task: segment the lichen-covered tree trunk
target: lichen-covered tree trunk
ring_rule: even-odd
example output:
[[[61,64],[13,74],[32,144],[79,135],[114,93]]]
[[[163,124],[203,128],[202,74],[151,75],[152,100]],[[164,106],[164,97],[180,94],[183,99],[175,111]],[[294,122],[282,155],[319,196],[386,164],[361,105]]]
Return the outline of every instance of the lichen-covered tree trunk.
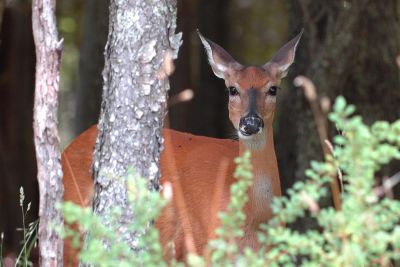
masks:
[[[316,85],[320,96],[327,96],[332,100],[339,95],[344,95],[350,103],[355,104],[359,113],[369,122],[382,119],[392,121],[400,117],[400,73],[396,64],[396,58],[400,53],[400,24],[399,7],[400,1],[396,0],[384,1],[364,0],[344,1],[290,0],[290,27],[293,34],[305,27],[304,37],[300,43],[296,63],[288,80],[293,80],[293,73],[306,75],[312,79]],[[322,150],[319,144],[316,128],[308,104],[304,99],[299,89],[291,88],[288,96],[284,99],[279,124],[281,134],[277,136],[278,142],[282,143],[280,158],[281,166],[281,174],[286,188],[295,181],[304,178],[304,171],[309,165],[310,159],[322,159]],[[332,137],[336,132],[335,128],[331,126],[330,133]],[[393,174],[395,169],[387,170],[386,175]]]
[[[144,1],[130,0],[112,0],[110,4],[109,27],[109,33],[105,53],[105,65],[103,73],[103,98],[99,123],[99,132],[94,157],[94,167],[95,193],[93,207],[95,213],[102,217],[105,224],[109,224],[108,216],[111,209],[119,207],[122,212],[121,223],[121,236],[134,250],[137,239],[134,233],[129,233],[126,226],[136,218],[132,213],[127,200],[126,176],[128,168],[133,167],[138,174],[148,179],[150,190],[157,190],[159,186],[159,179],[160,173],[159,162],[163,139],[161,133],[166,102],[166,98],[169,87],[168,79],[162,79],[162,64],[166,55],[167,51],[172,51],[172,57],[176,58],[180,42],[181,34],[175,34],[176,22],[176,0],[159,1],[155,0]]]
[[[38,173],[38,179],[40,196],[39,209],[39,229],[38,233],[40,250],[40,266],[62,266],[63,258],[63,241],[54,228],[54,225],[63,225],[63,219],[61,211],[57,209],[55,203],[63,203],[63,190],[61,160],[60,145],[58,130],[57,110],[58,106],[59,76],[60,61],[62,48],[62,41],[59,40],[55,21],[55,0],[34,0],[32,3],[32,20],[34,40],[36,49],[36,64],[34,114],[34,137],[36,153]]]

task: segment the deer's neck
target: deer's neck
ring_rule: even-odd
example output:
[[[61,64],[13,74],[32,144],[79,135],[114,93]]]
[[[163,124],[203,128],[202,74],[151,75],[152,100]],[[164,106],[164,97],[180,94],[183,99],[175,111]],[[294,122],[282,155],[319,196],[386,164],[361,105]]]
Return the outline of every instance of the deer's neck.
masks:
[[[264,222],[271,217],[271,211],[270,206],[273,196],[281,195],[278,167],[274,148],[272,124],[267,126],[257,139],[249,141],[240,141],[239,149],[240,155],[246,150],[250,150],[251,154],[251,161],[253,169],[253,184],[249,190],[249,202],[245,210],[248,220],[251,222],[257,223]]]

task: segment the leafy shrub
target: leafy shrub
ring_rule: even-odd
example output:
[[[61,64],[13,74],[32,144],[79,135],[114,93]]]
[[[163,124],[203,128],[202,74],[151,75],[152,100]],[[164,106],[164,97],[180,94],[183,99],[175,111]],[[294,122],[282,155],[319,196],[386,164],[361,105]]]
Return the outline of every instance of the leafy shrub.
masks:
[[[90,263],[96,266],[106,266],[115,267],[117,262],[119,266],[163,266],[161,246],[158,241],[159,241],[158,231],[153,227],[149,227],[149,222],[156,218],[161,209],[165,205],[165,201],[159,193],[149,191],[146,185],[146,180],[140,177],[136,177],[131,169],[128,175],[128,180],[129,200],[136,215],[135,218],[129,226],[129,230],[138,234],[139,238],[138,251],[133,253],[129,245],[123,240],[121,240],[120,227],[118,223],[121,212],[117,209],[110,211],[111,228],[105,226],[100,217],[93,214],[90,208],[83,208],[71,202],[67,202],[62,205],[66,223],[70,224],[79,223],[80,229],[85,232],[90,231],[90,236],[80,254],[81,261],[85,263]],[[65,237],[72,237],[74,246],[79,248],[81,234],[67,228],[64,232]]]
[[[268,266],[276,266],[280,265],[293,266],[294,260],[301,256],[301,266],[372,266],[389,266],[391,261],[398,261],[400,257],[400,202],[383,196],[384,187],[375,187],[376,178],[375,174],[383,164],[387,164],[393,159],[400,159],[400,120],[390,124],[382,121],[374,123],[371,127],[364,125],[360,116],[351,116],[355,110],[354,106],[348,105],[343,97],[338,97],[334,106],[334,112],[328,117],[343,134],[334,138],[333,156],[329,156],[326,162],[311,162],[311,167],[305,174],[310,178],[304,182],[297,182],[289,192],[289,196],[275,199],[273,206],[275,216],[268,224],[261,226],[265,231],[260,235],[260,239],[266,247],[272,248],[267,253],[261,255]],[[341,198],[343,207],[337,212],[331,207],[320,209],[318,205],[318,200],[327,193],[324,186],[337,175],[338,169],[344,184]],[[318,223],[319,229],[299,233],[288,228],[283,227],[281,223],[289,223],[304,215],[308,210]]]
[[[355,109],[353,105],[348,105],[343,97],[338,97],[329,118],[342,133],[334,138],[333,156],[328,156],[325,162],[311,162],[311,168],[306,172],[307,180],[303,182],[297,182],[288,192],[288,196],[275,198],[272,207],[275,216],[267,223],[260,227],[264,230],[259,233],[259,239],[263,247],[260,251],[245,250],[240,255],[234,239],[245,234],[241,229],[246,219],[242,209],[248,199],[246,192],[251,183],[250,155],[246,153],[237,160],[238,165],[235,175],[239,181],[231,187],[231,202],[226,212],[219,215],[223,225],[217,229],[217,238],[209,243],[211,263],[196,255],[189,255],[188,264],[192,266],[205,266],[210,264],[216,266],[389,266],[394,262],[400,261],[400,202],[384,196],[388,186],[375,186],[376,180],[375,173],[384,165],[395,159],[400,159],[400,120],[390,124],[386,122],[376,122],[370,127],[364,124],[360,116],[353,116]],[[121,266],[163,266],[161,248],[157,241],[159,233],[153,228],[148,228],[148,221],[154,218],[165,202],[158,193],[147,191],[144,180],[137,178],[130,179],[129,188],[133,207],[137,216],[130,229],[140,234],[140,250],[132,253],[127,244],[119,240],[116,229],[105,228],[99,219],[89,211],[66,202],[63,207],[66,221],[71,223],[79,221],[83,230],[91,230],[91,238],[81,254],[82,261],[101,266],[115,266],[116,261]],[[327,194],[326,185],[339,174],[344,186],[341,197],[342,205],[340,210],[336,211],[332,207],[322,208],[318,205],[318,201]],[[317,222],[319,227],[301,233],[284,226],[307,214],[311,215]],[[110,245],[107,250],[103,245],[104,239]],[[118,218],[118,212],[114,211],[111,218]],[[397,176],[390,180],[393,184]]]

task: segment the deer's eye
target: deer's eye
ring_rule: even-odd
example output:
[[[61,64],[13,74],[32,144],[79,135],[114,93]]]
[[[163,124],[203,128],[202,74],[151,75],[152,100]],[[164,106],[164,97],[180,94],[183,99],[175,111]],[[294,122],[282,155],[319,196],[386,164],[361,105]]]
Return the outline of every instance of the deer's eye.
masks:
[[[235,96],[239,95],[239,92],[237,88],[235,87],[230,87],[228,88],[229,92],[230,97],[231,96]]]
[[[268,93],[270,95],[274,96],[276,95],[279,88],[280,87],[275,86],[271,86],[268,90],[267,94]]]

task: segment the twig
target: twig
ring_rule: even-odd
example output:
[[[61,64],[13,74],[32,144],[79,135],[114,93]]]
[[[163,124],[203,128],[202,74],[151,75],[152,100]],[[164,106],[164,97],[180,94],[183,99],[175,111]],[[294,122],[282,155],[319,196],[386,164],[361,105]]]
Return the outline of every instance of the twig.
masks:
[[[167,49],[164,55],[163,61],[159,70],[157,74],[157,78],[161,80],[164,80],[170,76],[175,70],[175,66],[173,60],[173,54],[171,50],[172,49]]]
[[[318,100],[318,96],[314,85],[311,80],[304,76],[299,76],[295,78],[294,83],[295,86],[303,88],[304,93],[310,105],[314,118],[316,124],[320,142],[323,152],[325,160],[328,158],[326,157],[332,153],[329,148],[326,144],[326,140],[328,140],[327,127],[327,121],[323,111],[322,112],[321,106]],[[331,189],[332,197],[334,206],[336,210],[340,210],[341,206],[340,191],[337,177],[332,177],[330,185]]]
[[[343,178],[343,175],[341,170],[339,166],[336,166],[338,177],[337,177],[340,183],[341,194],[342,193],[344,192]],[[334,150],[333,146],[329,140],[325,140],[325,143],[329,149],[332,155],[335,156],[334,154]]]
[[[0,235],[0,266],[4,266],[3,251],[3,246],[4,236],[4,232],[1,232]]]
[[[193,99],[194,93],[192,89],[184,89],[184,90],[173,96],[169,98],[168,103],[168,107],[170,107],[180,103],[187,102]]]
[[[320,208],[317,202],[308,194],[304,191],[300,193],[300,195],[302,199],[307,205],[311,213],[315,213],[319,212]]]
[[[397,172],[396,174],[388,178],[388,177],[382,178],[383,182],[382,186],[381,186],[374,188],[374,193],[379,196],[381,196],[385,194],[388,198],[392,198],[393,200],[393,195],[392,188],[398,184],[400,183],[400,172]]]

